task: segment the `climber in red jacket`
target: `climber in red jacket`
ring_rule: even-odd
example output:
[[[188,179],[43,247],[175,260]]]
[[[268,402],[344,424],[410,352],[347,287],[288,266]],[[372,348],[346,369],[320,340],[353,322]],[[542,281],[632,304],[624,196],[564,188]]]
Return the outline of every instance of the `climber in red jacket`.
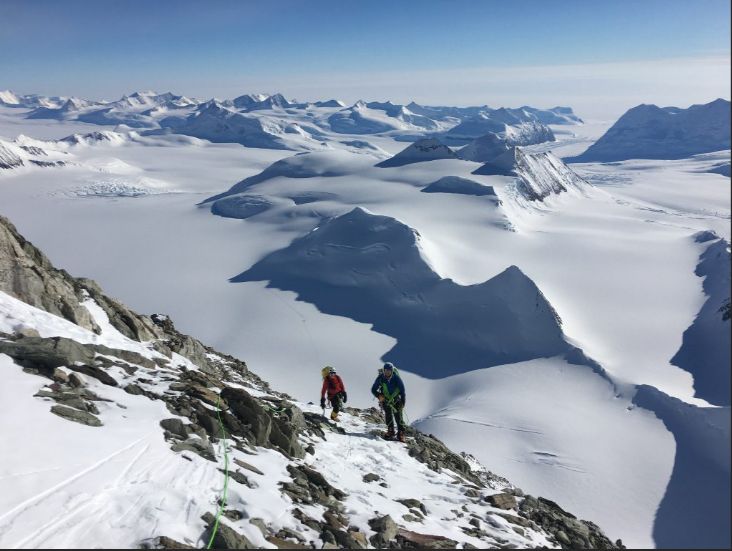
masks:
[[[341,404],[347,402],[347,394],[342,380],[333,367],[328,367],[323,370],[326,374],[323,379],[323,383],[321,391],[321,400],[320,402],[321,408],[325,408],[325,396],[327,391],[328,399],[332,407],[331,420],[338,421],[338,414],[341,409]]]

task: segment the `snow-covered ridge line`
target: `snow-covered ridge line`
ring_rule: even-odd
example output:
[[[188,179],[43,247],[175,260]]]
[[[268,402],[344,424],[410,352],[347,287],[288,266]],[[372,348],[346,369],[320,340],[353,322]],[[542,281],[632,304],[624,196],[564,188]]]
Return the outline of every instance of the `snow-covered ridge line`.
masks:
[[[406,447],[378,438],[379,411],[347,409],[338,428],[323,420],[317,407],[300,403],[272,390],[242,363],[178,332],[166,316],[140,316],[102,293],[92,281],[75,279],[54,267],[4,219],[0,218],[0,362],[4,378],[0,398],[35,428],[33,441],[6,415],[0,423],[4,443],[15,452],[0,459],[6,477],[0,505],[0,544],[27,547],[139,547],[202,546],[210,536],[224,479],[222,446],[228,446],[231,474],[225,510],[214,544],[215,548],[259,547],[274,548],[296,544],[346,548],[393,547],[453,548],[458,547],[617,547],[594,524],[575,519],[551,501],[533,498],[432,438],[414,431]],[[217,407],[228,434],[221,440]],[[338,469],[322,469],[321,465],[338,465]]]
[[[547,124],[577,124],[582,122],[567,108],[538,109],[527,107],[515,109],[493,109],[486,106],[463,108],[422,106],[412,103],[407,106],[389,102],[359,101],[349,107],[337,100],[302,102],[287,99],[281,94],[244,94],[232,100],[199,100],[169,93],[137,92],[113,101],[93,101],[76,98],[41,98],[37,96],[21,96],[6,90],[0,98],[0,106],[29,109],[24,118],[75,121],[126,129],[137,129],[155,133],[176,133],[216,142],[239,143],[248,147],[294,150],[318,150],[343,135],[393,135],[408,141],[430,137],[443,137],[457,143],[466,143],[489,132],[494,132],[511,145],[525,145],[555,139]]]

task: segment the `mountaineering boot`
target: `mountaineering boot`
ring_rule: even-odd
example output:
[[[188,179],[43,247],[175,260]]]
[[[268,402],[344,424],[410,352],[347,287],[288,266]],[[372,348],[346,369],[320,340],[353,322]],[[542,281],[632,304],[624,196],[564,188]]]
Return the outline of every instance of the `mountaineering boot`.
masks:
[[[397,437],[398,441],[403,443],[406,442],[406,439],[404,431],[399,431]]]
[[[382,432],[382,437],[386,440],[392,440],[395,438],[395,434],[393,430],[388,430],[383,433]]]
[[[331,420],[333,421],[337,421],[338,419],[338,413],[334,411],[332,411],[330,417]]]

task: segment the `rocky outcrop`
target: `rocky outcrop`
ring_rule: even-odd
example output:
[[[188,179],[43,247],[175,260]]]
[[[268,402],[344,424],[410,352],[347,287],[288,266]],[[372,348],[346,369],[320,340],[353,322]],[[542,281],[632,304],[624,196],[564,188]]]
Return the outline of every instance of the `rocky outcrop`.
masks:
[[[222,400],[227,404],[234,417],[227,417],[225,422],[234,430],[246,435],[251,442],[256,445],[265,445],[276,448],[289,457],[304,457],[305,452],[298,439],[298,435],[305,427],[305,419],[301,410],[284,400],[277,403],[269,402],[254,398],[243,389],[227,387],[221,393]]]
[[[87,309],[80,304],[84,298],[74,280],[69,274],[62,270],[57,270],[43,253],[20,235],[12,224],[5,218],[0,216],[0,290],[24,302],[64,318],[84,328],[99,332],[99,329]]]
[[[554,502],[540,497],[526,496],[522,501],[518,511],[520,515],[534,522],[548,533],[553,535],[557,543],[564,549],[624,549],[622,541],[618,540],[614,543],[606,537],[595,523],[583,520],[579,520],[573,515],[565,511]]]

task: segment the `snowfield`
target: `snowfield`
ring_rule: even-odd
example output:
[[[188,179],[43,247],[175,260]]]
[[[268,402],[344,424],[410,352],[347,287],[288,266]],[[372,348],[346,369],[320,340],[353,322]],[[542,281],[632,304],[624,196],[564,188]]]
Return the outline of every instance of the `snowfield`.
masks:
[[[307,412],[318,396],[320,367],[336,365],[355,407],[375,405],[368,390],[384,358],[401,366],[410,398],[406,412],[414,426],[467,453],[530,494],[546,496],[631,547],[682,545],[728,546],[729,467],[729,404],[729,328],[722,309],[729,302],[730,178],[714,171],[730,159],[729,149],[677,159],[564,164],[563,159],[581,154],[611,126],[611,122],[581,121],[570,111],[432,107],[374,102],[305,104],[273,96],[243,96],[232,101],[204,101],[145,92],[128,104],[67,106],[63,98],[32,106],[38,99],[4,95],[0,104],[0,167],[0,210],[61,269],[98,281],[105,291],[140,312],[169,314],[181,331],[241,360],[276,389],[294,397]],[[205,461],[178,461],[175,472],[164,468],[174,455],[160,438],[145,435],[168,412],[112,388],[102,418],[113,430],[79,463],[88,428],[48,418],[47,406],[32,396],[41,384],[0,356],[3,370],[14,372],[0,391],[27,414],[26,426],[48,425],[52,440],[28,442],[23,430],[4,416],[0,433],[15,452],[11,464],[0,462],[11,489],[0,497],[0,542],[20,547],[132,544],[130,537],[151,537],[156,522],[176,527],[168,536],[200,545],[201,513],[214,502],[221,474]],[[333,485],[352,486],[365,467],[393,462],[421,477],[409,497],[452,496],[450,484],[372,439],[358,444],[334,434],[309,459],[336,457],[354,469],[334,472]],[[9,332],[39,317],[0,293],[0,331]],[[275,484],[285,465],[269,451],[248,458]],[[387,503],[355,491],[346,506],[363,519]],[[509,143],[505,135],[545,126],[557,141]],[[714,464],[714,483],[697,485],[691,505],[682,491],[707,464]],[[282,501],[259,503],[256,515],[275,525]],[[181,488],[188,478],[211,491],[194,504]],[[694,435],[711,422],[715,428],[699,453]],[[135,490],[138,480],[166,490],[159,498]],[[714,514],[684,515],[699,502],[714,504]],[[364,432],[363,419],[346,417],[346,432]],[[254,544],[266,543],[255,527],[239,525]],[[494,133],[488,140],[466,132],[476,126]],[[247,507],[257,494],[245,489],[237,498]],[[39,532],[34,518],[59,517]],[[79,481],[79,494],[65,494],[69,480]],[[62,166],[41,166],[29,160],[64,161]],[[449,535],[449,521],[428,528]],[[60,329],[42,315],[37,327]],[[42,456],[59,457],[58,466],[45,466]],[[677,525],[702,539],[682,539]],[[507,272],[521,276],[492,287]],[[454,129],[461,143],[442,140]],[[514,543],[541,545],[537,538]]]

